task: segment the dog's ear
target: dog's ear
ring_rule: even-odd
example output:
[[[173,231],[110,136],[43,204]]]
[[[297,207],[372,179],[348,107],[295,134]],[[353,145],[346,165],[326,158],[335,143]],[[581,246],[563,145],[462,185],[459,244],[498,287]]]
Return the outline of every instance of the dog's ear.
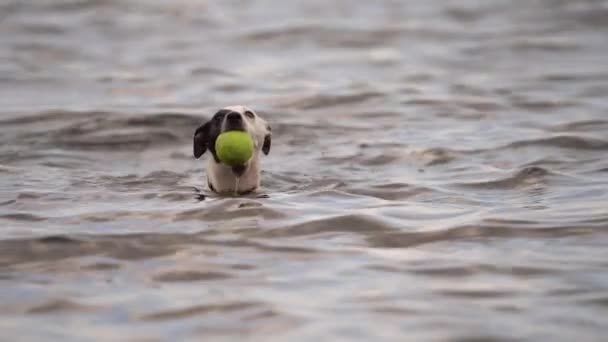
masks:
[[[271,145],[271,134],[267,134],[264,139],[264,144],[263,142],[262,150],[265,155],[268,155],[270,151]]]
[[[208,149],[210,137],[210,123],[208,122],[203,125],[197,128],[194,134],[193,143],[193,153],[195,158],[200,158],[206,151]]]

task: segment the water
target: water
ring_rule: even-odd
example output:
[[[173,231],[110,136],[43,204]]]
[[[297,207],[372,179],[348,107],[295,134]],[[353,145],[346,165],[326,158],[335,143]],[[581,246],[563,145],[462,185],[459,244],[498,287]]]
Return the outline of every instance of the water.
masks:
[[[0,319],[1,340],[85,341],[90,340],[153,341],[157,340],[380,341],[602,341],[608,331],[608,67],[608,1],[434,1],[225,1],[13,0],[0,4]],[[206,190],[204,163],[191,157],[193,130],[220,107],[242,103],[259,111],[273,126],[273,149],[264,160],[264,197],[218,198]]]

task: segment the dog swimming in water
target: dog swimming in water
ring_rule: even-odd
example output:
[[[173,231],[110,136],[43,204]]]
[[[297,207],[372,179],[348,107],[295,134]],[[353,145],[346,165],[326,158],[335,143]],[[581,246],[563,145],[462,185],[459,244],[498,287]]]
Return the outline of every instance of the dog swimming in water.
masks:
[[[211,190],[219,194],[233,194],[242,195],[258,191],[261,185],[261,153],[268,156],[271,146],[271,129],[267,122],[251,109],[244,106],[239,105],[226,107],[220,110],[208,121],[196,129],[193,140],[193,153],[195,158],[199,158],[208,150],[212,156],[208,158],[206,168],[208,185]],[[221,163],[216,151],[215,144],[219,135],[230,131],[241,131],[250,135],[253,141],[254,147],[253,155],[244,165],[230,166]]]

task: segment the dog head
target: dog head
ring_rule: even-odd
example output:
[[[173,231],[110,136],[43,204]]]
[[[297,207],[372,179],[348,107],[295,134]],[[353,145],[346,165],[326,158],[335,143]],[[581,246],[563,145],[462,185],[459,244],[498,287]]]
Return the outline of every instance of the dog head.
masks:
[[[198,127],[194,134],[193,145],[193,153],[195,158],[199,158],[208,150],[212,153],[214,160],[219,163],[215,148],[216,139],[222,133],[230,131],[243,131],[249,134],[254,142],[255,153],[254,158],[260,150],[266,155],[270,152],[271,144],[271,129],[267,122],[251,109],[244,106],[230,106],[219,110],[209,121]]]

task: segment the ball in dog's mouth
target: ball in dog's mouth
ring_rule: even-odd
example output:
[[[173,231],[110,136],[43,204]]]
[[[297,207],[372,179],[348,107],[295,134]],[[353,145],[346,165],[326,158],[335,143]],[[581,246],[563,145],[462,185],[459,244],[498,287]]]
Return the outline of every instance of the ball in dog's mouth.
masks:
[[[215,145],[217,156],[221,163],[236,168],[243,168],[251,158],[254,152],[254,144],[253,140],[249,134],[243,131],[233,130],[220,134],[217,139]]]

